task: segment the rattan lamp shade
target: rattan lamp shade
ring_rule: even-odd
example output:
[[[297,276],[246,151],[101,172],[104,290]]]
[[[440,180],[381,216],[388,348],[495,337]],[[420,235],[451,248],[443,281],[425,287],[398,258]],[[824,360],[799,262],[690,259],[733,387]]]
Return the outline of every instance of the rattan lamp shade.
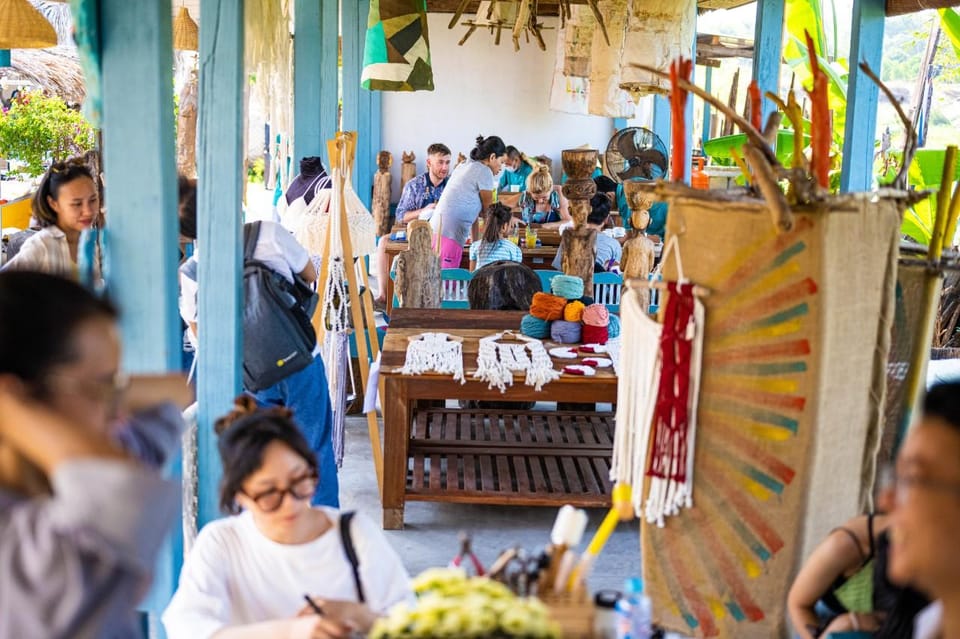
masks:
[[[198,24],[190,17],[189,10],[185,7],[181,7],[173,23],[173,43],[174,49],[183,50],[198,50],[199,46],[198,35]]]
[[[51,24],[26,0],[0,0],[0,49],[48,48],[57,45],[57,35]]]

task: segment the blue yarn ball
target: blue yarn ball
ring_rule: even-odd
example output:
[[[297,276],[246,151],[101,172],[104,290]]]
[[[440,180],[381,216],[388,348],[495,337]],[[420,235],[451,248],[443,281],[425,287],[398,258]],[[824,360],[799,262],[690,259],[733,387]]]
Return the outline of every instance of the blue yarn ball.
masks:
[[[610,313],[608,327],[607,325],[609,338],[615,338],[619,336],[621,331],[621,325],[620,320],[618,316]]]
[[[579,300],[580,301],[585,305],[583,306],[589,306],[595,303],[595,301],[593,297],[586,295],[582,296]]]
[[[520,328],[521,333],[529,337],[540,339],[548,338],[550,335],[550,322],[527,314],[521,319]]]
[[[556,320],[552,323],[550,331],[552,340],[562,344],[568,344],[579,343],[581,340],[581,324],[578,322],[571,322],[563,320]]]
[[[568,275],[556,275],[551,281],[551,290],[554,295],[570,300],[576,300],[583,296],[584,292],[584,282],[580,277]]]

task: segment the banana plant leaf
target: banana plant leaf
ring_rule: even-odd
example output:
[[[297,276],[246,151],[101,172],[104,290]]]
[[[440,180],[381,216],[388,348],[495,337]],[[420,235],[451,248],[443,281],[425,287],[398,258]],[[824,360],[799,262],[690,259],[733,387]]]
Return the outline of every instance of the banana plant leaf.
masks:
[[[731,148],[739,151],[747,141],[746,134],[737,134],[710,139],[703,142],[703,153],[713,159],[727,159],[732,158]],[[782,164],[789,165],[792,158],[793,144],[793,130],[781,129],[778,131],[776,155]],[[804,133],[804,148],[809,144],[809,135]]]

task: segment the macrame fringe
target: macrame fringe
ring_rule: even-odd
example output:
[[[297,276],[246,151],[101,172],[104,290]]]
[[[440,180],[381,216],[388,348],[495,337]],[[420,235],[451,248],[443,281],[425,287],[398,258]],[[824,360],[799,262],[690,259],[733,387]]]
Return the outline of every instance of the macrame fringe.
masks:
[[[488,383],[488,388],[497,388],[504,394],[507,386],[513,385],[513,376],[516,371],[525,373],[524,384],[534,387],[536,391],[540,391],[544,385],[559,378],[562,372],[553,369],[553,362],[540,340],[522,335],[514,334],[511,330],[480,338],[478,351],[477,368],[472,377]],[[519,341],[507,343],[499,341],[506,337],[511,337]]]
[[[400,373],[417,375],[427,372],[433,372],[452,375],[454,379],[462,384],[466,383],[463,370],[462,347],[462,341],[454,340],[448,333],[434,332],[425,332],[410,340],[406,352],[404,365],[399,371]]]

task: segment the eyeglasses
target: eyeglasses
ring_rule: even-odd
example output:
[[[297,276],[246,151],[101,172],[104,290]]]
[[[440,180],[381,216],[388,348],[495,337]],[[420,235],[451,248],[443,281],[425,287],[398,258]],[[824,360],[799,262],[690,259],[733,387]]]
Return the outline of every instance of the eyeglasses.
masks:
[[[955,482],[914,475],[899,475],[894,472],[888,475],[886,485],[894,491],[894,497],[897,504],[905,501],[909,492],[916,488],[932,492],[946,493],[960,498],[960,482]]]
[[[285,495],[289,493],[294,499],[302,501],[312,497],[317,487],[318,477],[315,472],[292,479],[288,488],[274,488],[255,495],[251,495],[241,490],[241,492],[252,500],[261,511],[269,513],[278,510],[282,505]]]
[[[128,390],[130,384],[128,375],[118,373],[108,380],[92,378],[86,378],[65,374],[55,374],[49,375],[49,379],[66,381],[72,386],[71,390],[90,400],[111,405],[116,405],[124,393]]]

